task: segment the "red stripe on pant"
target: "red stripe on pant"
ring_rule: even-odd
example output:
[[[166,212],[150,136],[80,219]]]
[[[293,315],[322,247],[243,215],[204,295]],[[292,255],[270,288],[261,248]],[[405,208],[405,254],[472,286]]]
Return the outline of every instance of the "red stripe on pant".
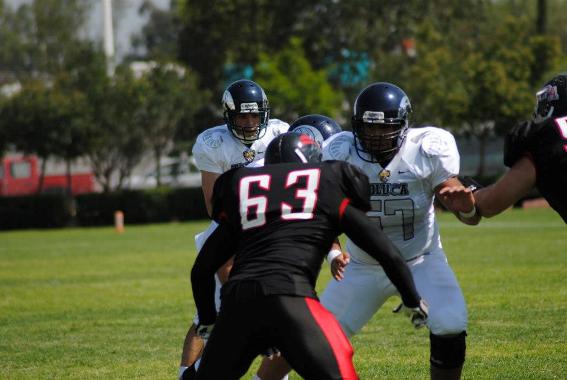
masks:
[[[349,341],[335,317],[317,300],[310,298],[305,298],[306,303],[312,315],[328,341],[338,364],[339,370],[343,380],[354,380],[359,379],[357,375],[352,362],[353,350]]]

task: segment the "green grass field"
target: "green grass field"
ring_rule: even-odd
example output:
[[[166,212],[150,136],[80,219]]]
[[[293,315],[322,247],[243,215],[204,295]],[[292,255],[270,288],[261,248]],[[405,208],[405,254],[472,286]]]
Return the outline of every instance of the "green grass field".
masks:
[[[127,226],[125,234],[117,234],[110,228],[0,232],[0,379],[87,379],[172,379],[176,377],[182,343],[194,310],[188,278],[190,269],[195,257],[193,235],[206,227],[206,222],[142,226]],[[464,379],[566,379],[567,374],[567,226],[551,210],[513,210],[473,227],[462,225],[450,214],[439,215],[443,241],[449,260],[459,279],[469,306],[468,355],[463,375]],[[362,379],[428,379],[428,331],[414,331],[407,319],[390,314],[397,301],[393,298],[353,340],[356,366]],[[324,266],[318,286],[320,291],[331,277]],[[255,362],[248,379],[259,362]]]

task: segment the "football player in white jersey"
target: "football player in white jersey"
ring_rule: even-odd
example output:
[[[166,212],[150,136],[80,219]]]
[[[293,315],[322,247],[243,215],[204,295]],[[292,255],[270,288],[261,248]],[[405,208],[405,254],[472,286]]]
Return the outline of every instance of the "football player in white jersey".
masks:
[[[203,193],[207,210],[211,214],[211,201],[214,183],[219,176],[232,168],[246,166],[263,158],[267,146],[272,139],[288,130],[289,125],[281,120],[269,118],[270,112],[268,100],[264,91],[258,84],[250,80],[238,80],[227,87],[222,98],[225,124],[207,129],[198,136],[192,151],[197,166],[201,172]],[[179,374],[180,379],[187,368],[192,366],[201,355],[204,343],[197,333],[198,319],[196,315],[184,341]],[[220,305],[220,287],[227,279],[232,263],[228,262],[217,272],[217,286],[216,293],[217,309]],[[217,225],[213,221],[207,230],[195,236],[197,253],[202,248],[208,236],[213,232]]]
[[[467,313],[465,301],[459,285],[442,248],[434,211],[434,197],[444,188],[464,187],[456,177],[459,171],[460,159],[454,138],[449,132],[435,127],[409,128],[408,116],[411,111],[410,101],[404,91],[393,84],[381,82],[366,87],[356,98],[352,120],[353,132],[343,132],[334,135],[324,143],[323,160],[343,160],[361,168],[370,180],[372,210],[368,213],[398,248],[408,263],[418,290],[431,307],[428,324],[431,346],[430,369],[432,379],[459,379],[465,357],[465,342],[467,323]],[[348,337],[354,335],[366,324],[389,297],[397,294],[380,265],[351,241],[347,240],[346,249],[350,256],[350,262],[346,267],[342,281],[330,281],[321,297],[322,304],[336,316]],[[461,221],[467,224],[476,224],[480,221],[472,197],[451,197],[441,200],[445,207],[456,214]],[[264,371],[263,380],[273,380],[281,377],[281,364]]]
[[[447,131],[434,127],[409,128],[408,116],[411,111],[410,101],[404,91],[393,84],[381,82],[366,87],[355,100],[352,122],[353,132],[342,132],[327,140],[323,155],[325,160],[344,160],[361,168],[370,177],[372,210],[368,214],[383,230],[401,252],[411,269],[419,292],[428,301],[431,311],[428,323],[431,350],[430,371],[432,379],[459,379],[465,358],[467,318],[466,304],[457,280],[449,265],[441,244],[438,226],[435,219],[434,198],[443,188],[462,186],[457,177],[459,171],[460,159],[454,137]],[[389,297],[397,294],[378,263],[348,239],[346,249],[350,255],[350,263],[346,268],[343,282],[331,281],[322,295],[322,302],[338,319],[348,336],[355,334],[366,324]],[[447,209],[453,212],[464,223],[474,225],[480,221],[472,198],[462,197],[452,200],[439,199]]]

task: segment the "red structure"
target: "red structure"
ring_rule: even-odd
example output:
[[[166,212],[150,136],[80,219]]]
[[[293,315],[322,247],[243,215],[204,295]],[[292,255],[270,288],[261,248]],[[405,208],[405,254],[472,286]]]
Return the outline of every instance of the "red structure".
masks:
[[[28,195],[37,193],[40,180],[40,170],[39,159],[35,156],[6,156],[0,160],[0,196],[7,196]],[[95,191],[95,181],[93,173],[89,172],[76,173],[72,171],[71,176],[71,189],[72,195],[93,192]],[[64,173],[45,173],[42,192],[54,193],[55,192],[64,193],[67,188],[67,175]]]

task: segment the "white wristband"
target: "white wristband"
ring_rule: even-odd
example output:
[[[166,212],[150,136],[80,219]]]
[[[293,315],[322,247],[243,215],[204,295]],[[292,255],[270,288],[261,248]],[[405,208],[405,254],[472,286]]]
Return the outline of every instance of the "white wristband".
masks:
[[[334,259],[342,254],[342,251],[337,249],[333,249],[327,254],[326,259],[327,260],[330,265]]]
[[[476,206],[473,205],[473,209],[470,211],[465,213],[460,211],[458,213],[460,217],[465,219],[469,219],[473,217],[477,214],[477,211]]]

